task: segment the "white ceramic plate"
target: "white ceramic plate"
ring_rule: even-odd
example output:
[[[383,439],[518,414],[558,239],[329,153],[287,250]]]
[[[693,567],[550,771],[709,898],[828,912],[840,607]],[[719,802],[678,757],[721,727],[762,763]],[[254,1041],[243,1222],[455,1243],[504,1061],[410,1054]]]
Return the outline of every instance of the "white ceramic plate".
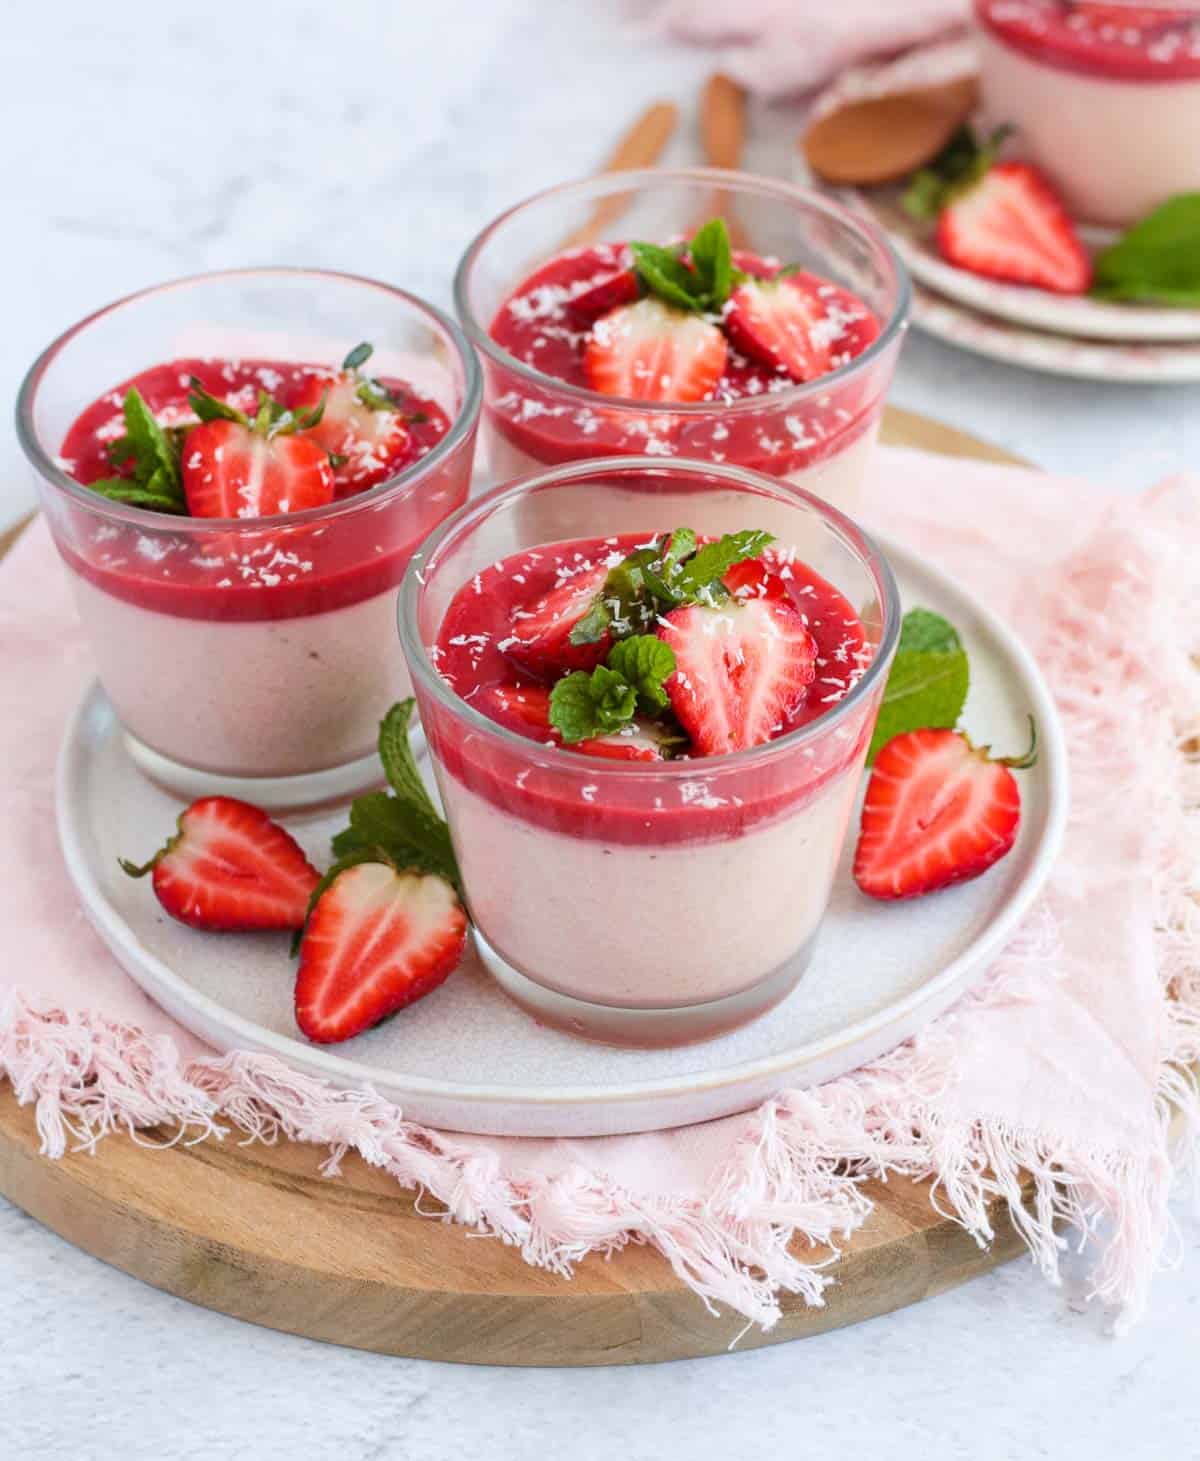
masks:
[[[1031,329],[987,315],[943,297],[919,285],[914,285],[913,323],[939,339],[1006,364],[1053,374],[1108,383],[1178,385],[1200,382],[1200,344],[1140,344],[1069,337]]]
[[[1079,296],[1060,296],[1047,291],[989,280],[947,262],[936,249],[927,229],[910,219],[899,206],[899,189],[845,190],[843,198],[869,213],[885,230],[915,279],[946,299],[1001,320],[1035,330],[1077,339],[1143,345],[1200,342],[1200,309],[1155,307],[1150,305],[1116,303]],[[1080,233],[1091,249],[1099,249],[1115,236],[1108,230],[1082,228]]]
[[[251,1049],[276,1053],[296,1068],[345,1086],[369,1086],[400,1105],[409,1119],[469,1132],[572,1137],[669,1128],[748,1109],[779,1090],[833,1078],[895,1046],[948,1006],[1006,943],[1045,879],[1061,839],[1067,804],[1066,752],[1056,710],[1035,665],[1009,630],[945,577],[898,548],[888,549],[906,604],[941,611],[958,627],[970,652],[973,682],[963,723],[974,738],[1018,751],[1026,744],[1028,714],[1038,721],[1041,751],[1037,767],[1021,775],[1024,814],[1016,847],[1009,857],[979,880],[911,904],[875,904],[858,894],[850,876],[848,846],[813,963],[796,991],[770,1014],[739,1032],[705,1044],[662,1052],[620,1050],[589,1044],[539,1026],[506,1000],[472,957],[438,992],[391,1021],[339,1047],[313,1047],[297,1035],[292,1014],[292,970],[285,935],[205,935],[174,922],[161,911],[147,881],[131,881],[117,868],[118,855],[144,860],[164,839],[180,806],[141,777],[128,758],[110,706],[97,686],[86,695],[69,726],[58,769],[58,823],[67,865],[88,915],[121,964],[179,1022],[220,1050]],[[289,823],[319,866],[327,860],[328,838],[340,817]]]

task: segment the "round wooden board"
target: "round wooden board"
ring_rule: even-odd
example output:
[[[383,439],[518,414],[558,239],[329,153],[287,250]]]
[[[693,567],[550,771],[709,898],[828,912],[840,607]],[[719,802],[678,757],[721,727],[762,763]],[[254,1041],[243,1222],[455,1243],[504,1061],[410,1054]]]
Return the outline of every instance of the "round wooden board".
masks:
[[[948,1289],[1016,1255],[1023,1247],[1000,1201],[989,1215],[997,1237],[987,1251],[930,1205],[928,1185],[900,1179],[865,1185],[876,1206],[870,1218],[845,1245],[823,1309],[785,1296],[782,1319],[768,1335],[746,1327],[737,1313],[712,1317],[654,1249],[633,1245],[611,1260],[587,1259],[569,1281],[526,1265],[513,1248],[417,1213],[414,1195],[352,1155],[336,1180],[320,1177],[321,1149],[293,1144],[241,1146],[233,1139],[155,1149],[121,1136],[108,1137],[94,1155],[76,1153],[56,1162],[42,1158],[33,1114],[6,1085],[0,1092],[0,1192],[68,1241],[154,1286],[235,1317],[317,1339],[384,1353],[459,1362],[540,1366],[642,1363],[725,1352],[736,1338],[741,1349],[803,1337],[886,1312]],[[1012,463],[1017,458],[954,429],[893,407],[884,419],[883,441],[971,459]],[[0,535],[0,552],[12,543],[13,532]]]

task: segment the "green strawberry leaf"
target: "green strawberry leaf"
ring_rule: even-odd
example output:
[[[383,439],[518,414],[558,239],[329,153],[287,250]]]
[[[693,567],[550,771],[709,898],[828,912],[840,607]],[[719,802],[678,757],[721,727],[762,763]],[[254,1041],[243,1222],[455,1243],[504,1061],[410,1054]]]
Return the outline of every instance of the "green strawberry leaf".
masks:
[[[192,376],[187,400],[200,421],[229,420],[248,427],[250,423],[246,415],[208,392],[199,379]]]
[[[895,736],[926,727],[953,728],[961,715],[969,687],[969,667],[967,654],[956,631],[946,620],[928,610],[914,609],[905,615],[895,658],[890,672],[868,754],[868,762],[872,762],[880,749]]]
[[[359,370],[373,354],[374,348],[372,344],[364,341],[359,344],[350,351],[344,359],[342,368],[346,371],[355,372]]]
[[[1174,196],[1130,229],[1121,239],[1095,256],[1092,296],[1117,301],[1134,301],[1180,307],[1200,307],[1200,191]]]
[[[900,205],[912,217],[920,221],[931,221],[951,202],[965,192],[983,177],[997,159],[1001,146],[1011,131],[1011,127],[1000,127],[981,143],[972,128],[965,123],[955,132],[942,150],[929,165],[913,174]]]

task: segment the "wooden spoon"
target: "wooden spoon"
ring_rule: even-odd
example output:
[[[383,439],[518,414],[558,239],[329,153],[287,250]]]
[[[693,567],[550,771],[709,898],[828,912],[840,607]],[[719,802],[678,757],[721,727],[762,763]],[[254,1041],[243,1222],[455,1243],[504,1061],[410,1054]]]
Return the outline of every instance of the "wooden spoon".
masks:
[[[700,128],[705,161],[709,166],[736,171],[740,169],[746,134],[746,93],[738,83],[724,73],[715,73],[706,82],[701,94],[700,109]],[[697,228],[712,216],[724,216],[734,248],[745,247],[745,230],[736,217],[731,192],[717,187],[713,193],[710,209],[696,223]]]
[[[830,184],[870,186],[898,180],[933,159],[974,109],[979,95],[975,77],[966,77],[951,82],[850,103],[814,121],[802,139],[803,152],[812,170]]]
[[[652,166],[660,157],[677,125],[678,109],[672,102],[660,102],[652,105],[636,119],[599,171],[604,173]],[[585,246],[598,240],[629,207],[630,193],[610,194],[598,200],[589,219],[560,243],[558,251]]]

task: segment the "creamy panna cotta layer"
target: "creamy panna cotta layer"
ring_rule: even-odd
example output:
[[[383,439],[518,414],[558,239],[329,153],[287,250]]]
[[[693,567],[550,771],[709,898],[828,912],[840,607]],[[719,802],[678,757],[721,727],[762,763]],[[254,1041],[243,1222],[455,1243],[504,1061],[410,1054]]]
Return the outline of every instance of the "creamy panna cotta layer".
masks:
[[[1146,23],[1137,7],[1123,23],[1116,8],[1104,26],[1086,21],[1086,7],[1054,7],[1032,0],[980,0],[977,9],[983,107],[987,126],[1012,125],[1018,151],[1046,172],[1077,217],[1093,223],[1122,226],[1135,222],[1174,195],[1200,188],[1200,28],[1185,10],[1177,22]]]
[[[857,768],[848,768],[798,810],[740,835],[666,846],[617,844],[559,833],[503,813],[439,766],[439,787],[458,853],[472,918],[495,950],[520,973],[562,994],[595,1004],[653,1008],[699,1004],[737,994],[772,975],[813,938],[822,919],[857,789]]]

